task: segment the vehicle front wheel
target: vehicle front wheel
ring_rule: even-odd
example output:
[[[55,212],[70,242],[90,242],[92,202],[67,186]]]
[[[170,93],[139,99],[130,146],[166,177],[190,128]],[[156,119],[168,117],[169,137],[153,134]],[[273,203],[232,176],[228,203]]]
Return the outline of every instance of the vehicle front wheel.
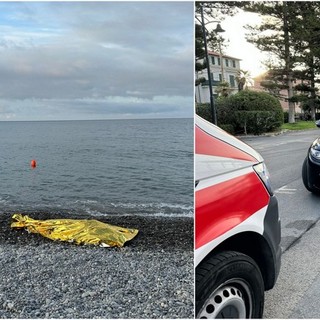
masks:
[[[264,282],[259,268],[253,259],[248,256],[238,252],[230,251],[225,251],[211,257],[196,268],[196,318],[206,319],[219,318],[261,318],[263,314],[264,302]]]

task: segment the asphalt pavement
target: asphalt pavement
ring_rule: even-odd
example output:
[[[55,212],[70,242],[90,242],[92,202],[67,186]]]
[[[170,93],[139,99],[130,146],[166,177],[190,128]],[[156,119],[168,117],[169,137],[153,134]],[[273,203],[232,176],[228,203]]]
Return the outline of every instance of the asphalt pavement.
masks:
[[[241,139],[256,149],[264,158],[271,176],[272,185],[278,200],[282,227],[282,238],[281,245],[283,250],[281,271],[275,288],[266,293],[264,318],[320,318],[320,309],[318,305],[320,289],[320,197],[312,194],[306,190],[302,182],[301,173],[303,161],[306,157],[309,146],[320,134],[319,129],[300,131],[290,131],[276,136],[242,137]]]
[[[320,212],[319,208],[320,202],[320,197],[312,194],[306,190],[302,182],[301,174],[303,161],[307,155],[308,149],[314,139],[320,136],[320,129],[297,131],[289,131],[277,136],[262,136],[243,138],[241,139],[250,145],[262,155],[268,168],[271,178],[271,183],[279,203],[279,208],[282,225],[282,248],[285,251],[298,239],[320,219]]]
[[[282,257],[282,268],[277,282],[274,288],[266,293],[264,318],[274,318],[278,319],[291,318],[297,319],[300,318],[313,318],[320,319],[320,313],[319,303],[320,289],[320,224],[317,222],[285,252]]]

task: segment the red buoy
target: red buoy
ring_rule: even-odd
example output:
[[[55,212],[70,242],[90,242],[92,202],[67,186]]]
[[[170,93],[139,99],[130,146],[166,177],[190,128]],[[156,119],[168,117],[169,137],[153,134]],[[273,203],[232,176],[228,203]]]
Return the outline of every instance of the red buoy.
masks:
[[[31,168],[34,168],[32,169],[36,168],[37,165],[36,160],[31,160],[30,164]]]

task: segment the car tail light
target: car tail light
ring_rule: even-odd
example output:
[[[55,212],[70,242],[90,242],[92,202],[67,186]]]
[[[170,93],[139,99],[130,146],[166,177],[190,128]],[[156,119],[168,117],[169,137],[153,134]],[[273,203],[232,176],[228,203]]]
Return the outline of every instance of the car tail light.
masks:
[[[266,188],[271,196],[274,194],[273,190],[271,186],[270,180],[270,176],[267,168],[265,164],[263,162],[253,166],[253,168],[260,178],[264,184]]]

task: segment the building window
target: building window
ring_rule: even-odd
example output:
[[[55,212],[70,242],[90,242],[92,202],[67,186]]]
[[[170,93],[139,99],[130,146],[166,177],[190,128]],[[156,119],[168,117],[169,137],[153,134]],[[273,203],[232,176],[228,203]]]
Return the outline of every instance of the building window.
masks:
[[[233,68],[236,68],[236,62],[237,61],[233,60],[232,61]]]
[[[221,61],[219,56],[218,59],[218,65],[221,65]]]
[[[211,62],[214,66],[215,64],[215,57],[213,56],[211,56]]]
[[[230,60],[226,59],[225,60],[226,67],[229,67],[229,61]]]
[[[229,79],[230,85],[232,88],[235,87],[235,76],[233,75],[229,75]]]
[[[223,75],[219,74],[219,79],[220,83],[222,80],[222,76]]]

